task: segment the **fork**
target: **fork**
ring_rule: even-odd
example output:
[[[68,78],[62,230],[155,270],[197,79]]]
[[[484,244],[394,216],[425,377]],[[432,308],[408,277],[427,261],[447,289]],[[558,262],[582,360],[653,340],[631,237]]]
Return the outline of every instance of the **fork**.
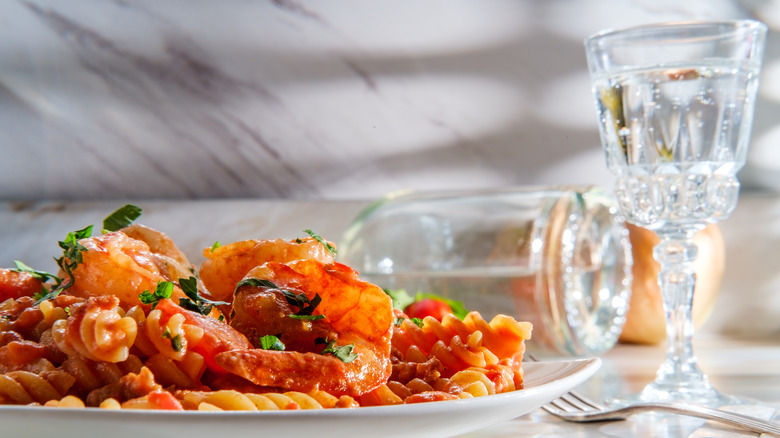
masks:
[[[624,420],[632,415],[644,412],[663,412],[701,418],[738,428],[739,430],[768,434],[780,437],[780,424],[741,414],[712,408],[685,403],[669,402],[642,402],[614,408],[608,408],[574,391],[571,391],[541,407],[547,412],[567,421],[581,423],[605,421]],[[537,361],[535,357],[526,353],[526,357],[533,361]]]

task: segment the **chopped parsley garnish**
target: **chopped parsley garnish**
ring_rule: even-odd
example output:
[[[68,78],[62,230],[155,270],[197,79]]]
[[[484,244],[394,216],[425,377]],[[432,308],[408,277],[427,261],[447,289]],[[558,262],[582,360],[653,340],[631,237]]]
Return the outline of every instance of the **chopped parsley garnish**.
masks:
[[[219,301],[212,301],[202,297],[199,295],[197,285],[197,277],[190,277],[187,279],[179,278],[179,285],[186,296],[186,298],[179,298],[179,304],[182,308],[205,315],[209,315],[215,305],[227,305],[230,303]]]
[[[236,290],[243,286],[260,287],[264,287],[269,288],[278,289],[277,285],[271,281],[266,279],[247,278],[240,281],[236,286]]]
[[[218,248],[219,248],[222,246],[220,242],[219,241],[215,241],[215,243],[211,246],[210,251],[212,253]]]
[[[315,309],[321,301],[321,297],[317,294],[311,299],[308,298],[306,294],[302,293],[298,294],[284,289],[280,289],[289,304],[297,307],[300,309],[294,316],[312,316]]]
[[[153,293],[147,290],[139,294],[139,300],[144,304],[152,304],[152,309],[154,309],[160,300],[172,297],[173,288],[174,286],[172,282],[164,281],[158,282],[155,290]]]
[[[325,318],[325,314],[309,315],[305,315],[294,314],[290,315],[287,315],[291,318],[301,320],[310,321],[314,321]]]
[[[337,253],[336,248],[325,240],[318,234],[309,229],[305,229],[304,232],[317,241],[323,245],[334,258]]]
[[[314,341],[317,343],[324,343],[325,347],[321,350],[320,354],[324,355],[327,354],[332,354],[343,362],[348,363],[352,361],[358,357],[357,353],[353,353],[354,344],[349,344],[341,346],[336,346],[336,340],[329,340],[325,338],[318,338]]]
[[[61,281],[49,292],[44,294],[43,292],[35,294],[34,298],[36,299],[35,305],[58,296],[61,292],[72,286],[75,280],[73,273],[77,266],[83,262],[82,253],[88,249],[80,244],[79,240],[86,238],[91,237],[93,226],[90,225],[82,229],[68,233],[64,241],[57,242],[63,251],[63,256],[54,259],[58,266],[63,270],[67,277],[67,281]]]
[[[72,283],[73,279],[72,271],[83,262],[82,253],[88,249],[80,244],[79,240],[86,238],[91,237],[92,233],[93,225],[89,225],[83,229],[68,233],[65,240],[58,242],[59,246],[63,249],[63,256],[55,260],[60,267],[65,271]]]
[[[284,351],[286,347],[277,336],[271,335],[267,335],[260,338],[261,348],[267,350]]]
[[[52,290],[57,290],[62,283],[62,279],[53,274],[43,271],[39,271],[32,268],[18,260],[14,262],[17,268],[13,271],[22,272],[29,274],[34,278],[46,284],[51,279],[54,283]],[[37,304],[47,299],[48,294],[50,293],[44,284],[39,292],[35,293],[33,298],[35,299]]]
[[[132,224],[137,218],[141,216],[142,212],[141,208],[131,204],[126,204],[105,218],[103,222],[103,233],[105,233],[119,230]]]
[[[411,321],[416,325],[421,328],[423,327],[423,319],[419,318],[410,318]]]
[[[22,262],[17,260],[18,261],[14,261],[16,267],[15,271],[27,273],[31,275],[36,279],[40,281],[45,283],[49,280],[53,280],[58,286],[61,282],[61,279],[55,275],[44,271],[39,271],[32,268]]]
[[[61,291],[58,289],[54,289],[51,291],[47,291],[44,287],[41,291],[34,294],[33,297],[36,300],[33,305],[38,305],[44,301],[55,298]]]
[[[294,292],[281,288],[271,281],[266,279],[247,278],[240,281],[237,285],[236,290],[242,286],[263,287],[279,290],[284,296],[289,305],[298,307],[299,311],[288,316],[295,319],[312,321],[325,318],[325,315],[319,314],[312,314],[321,301],[321,297],[317,294],[310,300],[305,293],[295,294]]]
[[[182,338],[180,334],[175,335],[174,337],[167,326],[165,330],[162,334],[162,337],[170,340],[173,351],[180,352],[183,347]]]

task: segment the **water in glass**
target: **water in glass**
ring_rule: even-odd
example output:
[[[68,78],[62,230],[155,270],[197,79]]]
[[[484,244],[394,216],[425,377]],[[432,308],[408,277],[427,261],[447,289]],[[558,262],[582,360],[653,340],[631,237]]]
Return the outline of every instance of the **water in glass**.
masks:
[[[735,208],[739,191],[736,173],[745,161],[758,78],[757,68],[744,63],[726,62],[708,64],[668,65],[614,72],[594,79],[603,138],[606,142],[607,163],[617,175],[616,198],[629,221],[653,228],[662,228],[668,221],[696,224],[723,219]]]

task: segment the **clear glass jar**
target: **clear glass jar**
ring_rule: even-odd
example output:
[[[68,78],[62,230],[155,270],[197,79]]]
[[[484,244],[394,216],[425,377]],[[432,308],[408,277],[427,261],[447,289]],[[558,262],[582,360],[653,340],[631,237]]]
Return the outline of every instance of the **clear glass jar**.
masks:
[[[355,268],[362,278],[387,289],[405,289],[408,293],[427,292],[463,302],[469,310],[478,310],[486,319],[501,312],[534,324],[533,338],[527,345],[529,351],[543,357],[565,356],[576,357],[599,355],[616,344],[625,320],[631,286],[631,254],[627,231],[618,216],[611,197],[597,187],[524,187],[495,190],[390,194],[367,207],[350,226],[338,246],[338,260]]]

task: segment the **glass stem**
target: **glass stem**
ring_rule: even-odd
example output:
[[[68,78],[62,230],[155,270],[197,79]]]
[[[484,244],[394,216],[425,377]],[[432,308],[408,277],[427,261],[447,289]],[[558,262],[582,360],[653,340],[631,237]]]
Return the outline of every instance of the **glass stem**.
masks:
[[[693,399],[710,398],[715,391],[704,374],[699,368],[693,351],[692,340],[694,329],[692,318],[692,304],[696,277],[692,264],[697,256],[697,248],[691,239],[698,228],[668,231],[662,230],[658,232],[661,241],[654,249],[654,257],[662,265],[658,279],[663,299],[667,325],[667,351],[665,361],[659,369],[651,390],[676,394],[685,398],[689,397]]]

